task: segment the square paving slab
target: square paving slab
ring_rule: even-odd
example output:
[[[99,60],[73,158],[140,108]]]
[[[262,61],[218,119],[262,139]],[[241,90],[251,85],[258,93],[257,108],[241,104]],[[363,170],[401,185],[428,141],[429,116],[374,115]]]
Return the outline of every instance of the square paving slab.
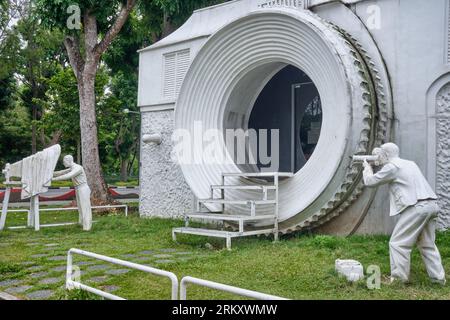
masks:
[[[13,287],[5,289],[5,293],[6,292],[10,294],[15,295],[13,294],[23,293],[32,288],[33,288],[33,286],[23,285],[25,286],[21,286]]]
[[[9,287],[18,285],[24,282],[21,280],[15,279],[11,279],[13,280],[9,280],[1,281],[0,283],[0,287]]]
[[[154,255],[154,257],[160,259],[169,258],[173,258],[173,257],[172,255],[164,254],[157,254],[159,255]]]
[[[36,279],[45,277],[49,275],[49,272],[37,272],[39,273],[34,273],[30,275],[31,278]]]
[[[42,285],[47,285],[59,283],[65,280],[63,277],[59,277],[61,278],[45,278],[39,281],[38,283]]]
[[[54,293],[54,291],[50,290],[40,290],[30,293],[26,294],[26,297],[31,300],[45,300],[51,297]]]
[[[114,275],[120,275],[125,274],[131,272],[131,270],[129,269],[113,269],[115,270],[110,270],[106,271],[107,274]]]
[[[48,260],[53,261],[63,261],[67,260],[67,257],[65,256],[56,256],[48,258]]]

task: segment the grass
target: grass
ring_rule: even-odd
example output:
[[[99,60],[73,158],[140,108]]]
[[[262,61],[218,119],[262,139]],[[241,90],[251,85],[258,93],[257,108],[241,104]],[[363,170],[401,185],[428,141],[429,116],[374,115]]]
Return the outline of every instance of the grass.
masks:
[[[25,279],[30,283],[34,282],[22,262],[34,260],[30,257],[45,250],[55,255],[65,255],[68,249],[74,247],[114,257],[146,250],[158,250],[169,248],[192,252],[191,259],[168,264],[160,267],[176,274],[179,279],[187,275],[294,299],[450,299],[450,286],[442,287],[430,283],[417,250],[413,254],[411,284],[383,285],[380,290],[369,290],[363,282],[349,284],[334,273],[334,263],[336,259],[358,259],[366,268],[370,265],[379,265],[384,276],[389,274],[388,238],[383,236],[342,238],[338,237],[298,235],[283,239],[276,244],[266,237],[238,239],[233,242],[234,250],[230,252],[223,249],[223,240],[190,236],[180,236],[178,245],[171,241],[171,228],[181,226],[182,222],[177,220],[143,219],[133,216],[126,218],[119,214],[94,218],[98,221],[91,233],[83,233],[78,226],[47,229],[37,233],[30,230],[0,232],[0,242],[9,244],[0,248],[0,281],[15,278]],[[111,279],[106,284],[121,287],[115,294],[131,299],[170,299],[170,281],[134,271]],[[217,291],[191,286],[188,291],[189,299],[235,299],[236,297]],[[53,289],[58,291],[52,299],[95,299],[91,295],[76,291],[68,293],[61,287],[63,283],[39,286],[38,289]],[[441,233],[437,238],[447,272],[450,266],[450,233]],[[42,215],[43,223],[77,221],[76,213],[47,213]],[[47,270],[64,264],[42,258],[36,260],[36,264]],[[23,224],[25,218],[18,215],[8,217],[9,226]],[[58,248],[45,248],[48,243],[58,243]],[[88,275],[95,276],[103,275],[101,270]],[[31,248],[30,243],[37,244]],[[80,261],[86,258],[76,258]]]

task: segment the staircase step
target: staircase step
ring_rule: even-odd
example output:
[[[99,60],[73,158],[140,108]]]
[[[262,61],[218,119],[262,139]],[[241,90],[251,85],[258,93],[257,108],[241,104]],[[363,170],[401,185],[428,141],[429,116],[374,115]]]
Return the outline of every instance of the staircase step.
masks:
[[[221,204],[227,204],[244,205],[248,205],[252,203],[255,203],[255,205],[267,205],[276,204],[276,200],[234,200],[214,199],[200,199],[199,201],[200,203]]]
[[[244,232],[243,233],[239,232],[234,232],[218,230],[209,229],[205,229],[186,227],[181,228],[176,228],[172,230],[174,234],[175,233],[188,234],[204,236],[224,238],[233,238],[245,236],[249,236],[265,234],[270,234],[275,231],[272,229],[261,230]]]
[[[221,214],[199,213],[194,213],[192,214],[186,214],[186,217],[196,219],[214,220],[219,221],[252,221],[269,220],[273,220],[276,218],[275,215],[259,215],[255,216],[241,215],[229,215]]]
[[[215,190],[256,190],[263,191],[264,189],[271,190],[276,190],[276,188],[275,186],[271,186],[255,185],[249,186],[229,185],[223,186],[219,185],[215,185],[210,187]]]
[[[248,177],[253,178],[251,177],[257,178],[261,178],[273,177],[277,176],[283,178],[290,178],[294,176],[294,174],[292,173],[285,173],[287,172],[279,173],[273,173],[266,172],[262,173],[227,173],[221,174],[225,177]]]

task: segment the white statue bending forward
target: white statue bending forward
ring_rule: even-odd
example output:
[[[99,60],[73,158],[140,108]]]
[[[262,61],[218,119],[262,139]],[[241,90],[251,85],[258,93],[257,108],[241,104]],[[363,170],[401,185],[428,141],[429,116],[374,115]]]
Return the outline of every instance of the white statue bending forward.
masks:
[[[91,195],[91,191],[87,183],[87,178],[83,167],[75,163],[74,164],[73,156],[69,155],[64,157],[63,164],[68,169],[54,173],[53,181],[57,181],[72,180],[76,191],[76,197],[79,214],[79,222],[83,227],[83,231],[90,231],[92,228],[92,213],[90,197]]]
[[[390,196],[391,216],[399,216],[399,220],[393,233],[390,243],[391,275],[391,282],[398,280],[405,282],[409,281],[411,252],[415,243],[418,246],[429,275],[433,282],[445,285],[446,277],[439,251],[435,243],[436,222],[439,210],[437,202],[437,196],[418,167],[414,162],[400,159],[398,146],[389,142],[373,152],[380,158],[375,165],[383,165],[382,169],[375,174],[370,164],[365,160],[364,165],[364,182],[366,186],[375,187],[384,184],[390,184]]]

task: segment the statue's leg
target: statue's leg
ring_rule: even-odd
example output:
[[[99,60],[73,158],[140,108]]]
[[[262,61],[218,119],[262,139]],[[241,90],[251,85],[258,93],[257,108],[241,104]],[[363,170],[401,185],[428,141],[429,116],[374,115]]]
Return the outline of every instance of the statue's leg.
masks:
[[[83,214],[81,208],[80,187],[75,189],[76,194],[76,198],[78,210],[79,216],[79,225],[83,225]]]
[[[92,211],[90,199],[91,192],[90,188],[86,185],[79,188],[79,196],[80,200],[79,205],[79,209],[81,212],[82,219],[83,225],[83,230],[86,231],[90,231],[92,228]]]
[[[391,276],[405,282],[409,281],[411,252],[427,222],[428,222],[427,218],[420,214],[415,207],[410,207],[402,213],[393,233],[390,243]]]
[[[442,264],[442,259],[439,251],[435,243],[436,239],[437,212],[430,212],[431,218],[424,229],[419,239],[418,243],[418,247],[420,251],[428,273],[431,279],[438,281],[445,282],[445,271]]]

